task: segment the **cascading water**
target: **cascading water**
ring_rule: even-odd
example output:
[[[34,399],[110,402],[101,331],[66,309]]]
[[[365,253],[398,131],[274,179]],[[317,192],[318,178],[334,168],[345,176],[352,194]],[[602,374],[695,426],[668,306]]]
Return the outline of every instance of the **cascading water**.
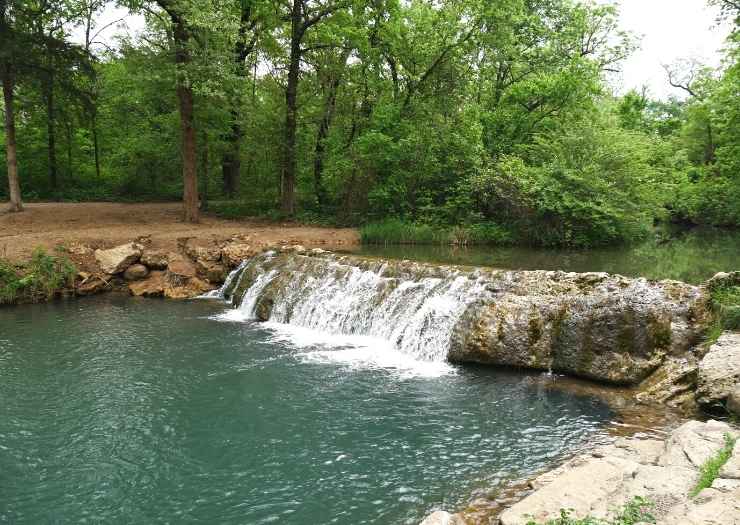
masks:
[[[361,352],[356,344],[351,359],[360,360],[372,353],[376,362],[392,357],[427,365],[453,362],[476,362],[568,373],[620,384],[635,384],[651,374],[664,356],[686,353],[702,332],[702,305],[706,304],[705,292],[700,288],[670,281],[656,282],[598,273],[581,274],[543,271],[519,271],[427,265],[406,261],[387,261],[325,253],[288,253],[267,252],[251,258],[232,273],[223,288],[215,296],[231,302],[235,307],[224,319],[271,321],[278,332],[301,327],[326,336],[361,336],[373,339]]]
[[[398,350],[417,359],[440,362],[446,359],[454,328],[467,307],[485,292],[485,288],[477,279],[451,271],[449,275],[406,279],[384,275],[385,267],[363,269],[333,260],[305,257],[304,264],[295,264],[296,257],[277,259],[274,254],[266,254],[251,259],[234,270],[216,296],[232,301],[237,307],[239,318],[260,318],[257,312],[261,303],[270,302],[269,315],[263,316],[261,320],[303,327],[334,335],[357,335],[381,338],[389,342]],[[321,264],[309,263],[318,260]]]

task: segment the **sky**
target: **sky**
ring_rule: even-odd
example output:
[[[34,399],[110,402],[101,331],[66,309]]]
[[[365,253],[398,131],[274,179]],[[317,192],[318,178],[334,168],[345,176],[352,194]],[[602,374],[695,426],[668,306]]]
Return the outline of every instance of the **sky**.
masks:
[[[653,97],[664,99],[672,95],[683,97],[683,92],[668,85],[662,64],[669,64],[680,58],[694,58],[710,66],[719,66],[724,42],[730,30],[730,23],[718,25],[716,21],[718,10],[707,6],[707,0],[596,0],[602,3],[616,3],[620,11],[620,25],[622,29],[630,31],[640,38],[640,48],[623,64],[622,73],[611,79],[612,84],[618,92],[622,93],[632,88],[648,87],[649,94]],[[102,14],[98,28],[127,15],[123,9],[110,7]],[[130,32],[135,32],[143,26],[143,20],[139,17],[128,16],[125,22]],[[101,34],[100,40],[109,40],[122,28],[115,24]]]

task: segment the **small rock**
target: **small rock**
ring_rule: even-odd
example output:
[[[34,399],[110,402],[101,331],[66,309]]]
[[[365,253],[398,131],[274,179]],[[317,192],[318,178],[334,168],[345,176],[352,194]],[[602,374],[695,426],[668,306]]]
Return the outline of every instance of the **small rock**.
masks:
[[[141,264],[133,264],[127,268],[124,272],[123,276],[125,280],[130,281],[136,281],[144,278],[148,275],[149,271],[145,265]]]
[[[196,240],[191,238],[186,240],[183,245],[183,249],[188,256],[195,260],[202,260],[210,262],[218,262],[221,258],[221,252],[216,246],[204,246],[197,244]]]
[[[205,277],[207,281],[217,284],[223,283],[226,277],[227,273],[225,266],[219,263],[206,261],[199,258],[196,262],[196,267],[199,274]]]
[[[88,246],[77,242],[71,242],[67,247],[67,251],[71,254],[81,256],[86,256],[91,254],[95,251]]]
[[[169,261],[167,272],[167,281],[176,286],[182,286],[185,281],[196,276],[196,269],[194,265],[188,261],[182,260]]]
[[[106,250],[95,250],[95,257],[102,270],[106,273],[111,274],[121,273],[132,264],[138,261],[142,253],[140,246],[133,243],[122,245]]]
[[[168,255],[165,251],[151,250],[145,250],[141,257],[140,262],[145,265],[150,269],[155,270],[163,270],[167,268],[168,262]]]
[[[75,288],[77,295],[84,296],[92,295],[104,291],[109,285],[109,283],[100,277],[88,276]]]

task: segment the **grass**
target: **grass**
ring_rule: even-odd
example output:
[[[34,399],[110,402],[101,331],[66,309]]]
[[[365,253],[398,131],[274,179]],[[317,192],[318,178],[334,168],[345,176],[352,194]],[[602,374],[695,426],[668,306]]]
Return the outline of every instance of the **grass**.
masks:
[[[446,244],[460,245],[495,244],[511,244],[512,236],[509,231],[498,225],[491,223],[486,223],[462,226],[444,227],[438,227],[427,224],[408,222],[397,219],[388,219],[381,222],[367,224],[360,229],[361,240],[365,244]]]
[[[614,511],[612,517],[605,519],[596,518],[589,516],[579,519],[572,517],[572,509],[567,510],[562,508],[560,511],[560,517],[542,524],[530,520],[526,525],[634,525],[638,523],[655,523],[655,517],[651,514],[651,510],[654,505],[651,501],[639,496],[634,498],[621,509]]]
[[[62,248],[57,248],[54,254],[47,254],[42,248],[37,248],[33,253],[31,259],[24,264],[15,265],[4,259],[0,259],[0,304],[12,304],[20,301],[37,302],[50,299],[66,287],[73,286],[77,268],[65,254]]]
[[[714,456],[709,459],[701,466],[699,479],[693,488],[690,493],[690,497],[695,497],[703,490],[711,486],[718,475],[722,467],[731,457],[737,439],[728,434],[724,435],[725,444],[721,450]]]

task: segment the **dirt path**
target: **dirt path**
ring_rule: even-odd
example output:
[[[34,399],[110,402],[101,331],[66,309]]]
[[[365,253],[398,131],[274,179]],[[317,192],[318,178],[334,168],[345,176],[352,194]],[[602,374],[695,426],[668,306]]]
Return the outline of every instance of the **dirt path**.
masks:
[[[33,203],[25,205],[26,211],[16,214],[0,213],[0,256],[16,260],[26,259],[35,247],[40,246],[50,249],[59,244],[67,244],[74,241],[86,244],[94,248],[114,246],[147,235],[151,235],[152,247],[171,250],[176,248],[178,238],[193,237],[204,240],[223,239],[239,234],[248,235],[255,244],[297,243],[310,247],[338,248],[358,244],[359,238],[356,230],[304,226],[288,223],[275,223],[253,220],[228,221],[208,216],[203,217],[199,225],[184,224],[181,219],[181,205],[177,203],[124,204],[120,203]]]

